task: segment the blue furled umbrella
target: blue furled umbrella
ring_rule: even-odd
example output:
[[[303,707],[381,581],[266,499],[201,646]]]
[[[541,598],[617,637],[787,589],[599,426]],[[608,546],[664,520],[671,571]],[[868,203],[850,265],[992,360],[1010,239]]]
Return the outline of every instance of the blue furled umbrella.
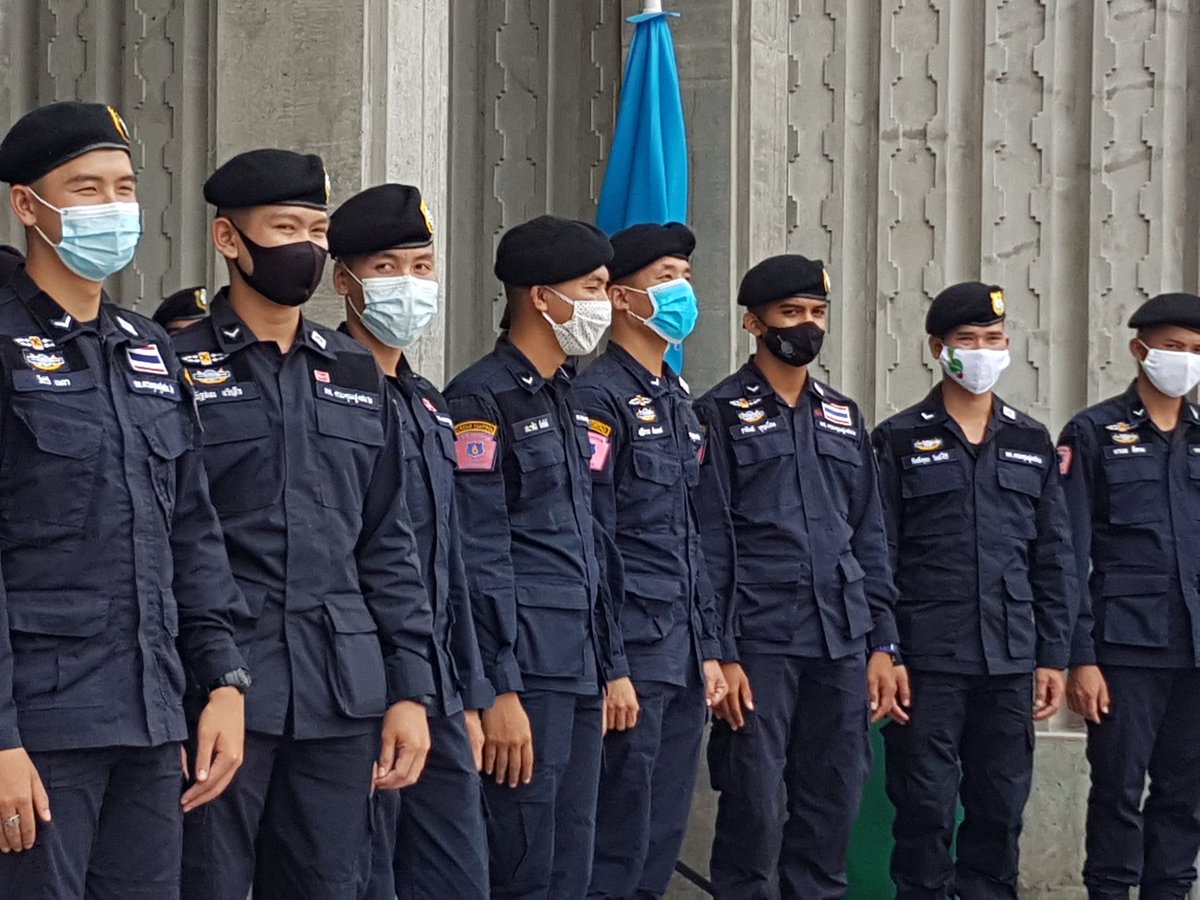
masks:
[[[596,217],[598,226],[609,235],[637,223],[686,221],[688,197],[688,167],[687,144],[678,71],[667,17],[679,15],[662,11],[661,0],[646,0],[642,13],[627,19],[636,26],[626,65],[615,132]],[[677,372],[683,367],[682,346],[671,345],[666,360]]]

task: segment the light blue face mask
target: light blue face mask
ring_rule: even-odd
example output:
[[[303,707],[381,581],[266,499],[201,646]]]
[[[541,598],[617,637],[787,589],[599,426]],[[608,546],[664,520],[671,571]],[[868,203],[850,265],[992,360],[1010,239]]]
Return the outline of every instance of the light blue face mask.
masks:
[[[132,260],[141,235],[140,206],[135,202],[119,202],[97,205],[87,205],[58,208],[49,203],[32,191],[34,197],[46,207],[60,214],[62,238],[57,244],[51,241],[40,228],[36,228],[39,235],[55,249],[60,259],[67,268],[84,279],[99,282],[126,267]]]
[[[438,282],[409,275],[359,278],[346,267],[347,273],[363,287],[364,308],[360,316],[362,323],[381,343],[394,348],[405,348],[417,340],[435,316],[438,310],[439,288]]]
[[[653,285],[643,291],[636,288],[628,288],[648,295],[653,309],[652,315],[644,319],[635,314],[629,313],[671,344],[679,344],[692,333],[698,318],[698,302],[691,284],[687,279],[680,278]]]

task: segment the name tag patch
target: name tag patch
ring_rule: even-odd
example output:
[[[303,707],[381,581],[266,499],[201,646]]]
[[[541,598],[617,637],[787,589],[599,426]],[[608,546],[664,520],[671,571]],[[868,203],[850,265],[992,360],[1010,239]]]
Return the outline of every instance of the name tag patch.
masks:
[[[13,389],[20,392],[39,391],[62,392],[78,392],[94,388],[95,382],[93,374],[88,370],[82,370],[77,372],[52,374],[22,370],[12,372]]]
[[[1141,458],[1153,456],[1153,448],[1147,445],[1135,444],[1134,445],[1118,446],[1105,446],[1103,449],[1105,457],[1111,459],[1118,459]]]
[[[905,469],[923,468],[928,466],[952,462],[957,459],[957,453],[952,450],[940,450],[935,452],[909,455],[903,457],[902,464]]]
[[[377,394],[345,388],[330,384],[317,383],[317,396],[322,399],[355,407],[366,408],[378,408],[379,398]]]
[[[515,437],[519,439],[542,433],[553,429],[554,423],[549,415],[541,415],[532,417],[514,424],[513,429]]]
[[[258,385],[252,382],[236,383],[217,388],[195,386],[195,397],[198,404],[238,401],[257,398],[261,395]]]
[[[157,379],[130,377],[129,382],[130,388],[133,392],[143,394],[168,398],[174,400],[180,398],[179,384],[168,379]]]
[[[819,428],[825,431],[849,438],[857,438],[859,433],[857,428],[836,424],[825,419],[821,418],[814,418],[814,424]]]
[[[1046,461],[1045,455],[1027,451],[1000,448],[1000,458],[1005,461],[1039,467],[1044,466]]]

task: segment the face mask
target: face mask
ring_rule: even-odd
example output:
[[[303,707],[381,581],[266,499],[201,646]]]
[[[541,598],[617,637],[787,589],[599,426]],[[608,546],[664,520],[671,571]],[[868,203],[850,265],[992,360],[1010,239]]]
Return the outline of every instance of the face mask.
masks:
[[[557,323],[544,311],[542,315],[550,325],[561,348],[566,355],[573,356],[585,355],[595,349],[611,321],[611,305],[606,298],[572,300],[552,288],[548,288],[562,300],[572,306],[574,311],[572,317],[564,323]]]
[[[1010,355],[1008,349],[963,349],[944,346],[939,357],[939,361],[944,371],[951,377],[953,381],[973,394],[980,395],[991,391],[1010,362]]]
[[[679,344],[692,333],[698,318],[698,302],[692,286],[686,279],[681,278],[653,285],[646,290],[629,287],[628,289],[646,294],[650,300],[653,312],[649,317],[644,319],[631,312],[632,316],[669,343]]]
[[[405,348],[417,340],[438,312],[439,287],[437,282],[408,275],[391,277],[372,277],[361,280],[346,268],[347,273],[363,287],[364,308],[359,317],[367,330],[385,345],[396,348]]]
[[[762,337],[763,343],[771,354],[782,362],[795,367],[808,366],[820,351],[825,334],[824,330],[814,322],[807,322],[800,325],[786,328],[776,328],[768,327],[767,332]]]
[[[1184,351],[1170,351],[1151,348],[1139,341],[1147,350],[1147,356],[1140,364],[1155,388],[1168,397],[1176,398],[1181,397],[1195,388],[1200,382],[1200,355]]]
[[[45,206],[60,215],[62,239],[55,245],[40,228],[35,227],[38,233],[56,252],[63,264],[74,273],[87,280],[99,282],[127,266],[133,258],[141,233],[140,208],[136,202],[120,202],[98,205],[65,207],[61,209],[50,204],[31,190],[34,197]]]
[[[305,303],[315,291],[321,279],[328,251],[308,240],[269,247],[258,245],[237,228],[237,230],[253,261],[254,273],[249,274],[237,263],[238,271],[249,286],[274,303],[294,307]]]

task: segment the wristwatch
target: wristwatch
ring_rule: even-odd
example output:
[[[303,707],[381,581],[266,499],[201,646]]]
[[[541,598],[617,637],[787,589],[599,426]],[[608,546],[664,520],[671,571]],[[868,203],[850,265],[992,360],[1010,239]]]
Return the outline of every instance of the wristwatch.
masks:
[[[874,647],[871,652],[873,653],[887,653],[892,659],[894,665],[901,665],[901,659],[898,645],[894,643],[889,643]]]
[[[235,687],[243,696],[252,684],[252,679],[248,671],[243,668],[237,668],[222,675],[209,684],[209,693],[221,687]]]

